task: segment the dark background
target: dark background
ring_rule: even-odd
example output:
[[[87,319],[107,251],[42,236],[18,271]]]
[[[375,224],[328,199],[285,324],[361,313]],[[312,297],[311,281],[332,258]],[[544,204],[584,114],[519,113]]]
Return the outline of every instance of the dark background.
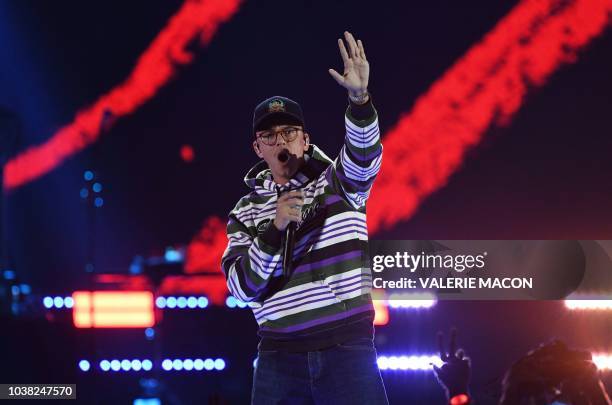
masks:
[[[44,176],[5,195],[4,219],[5,261],[37,294],[66,294],[82,286],[90,232],[86,207],[79,195],[85,170],[92,169],[103,186],[104,206],[97,211],[94,260],[97,272],[126,272],[133,256],[160,253],[167,246],[188,244],[208,216],[224,216],[247,190],[241,179],[257,159],[251,147],[252,110],[259,101],[273,95],[285,95],[301,102],[313,142],[334,157],[342,143],[346,94],[327,73],[328,68],[342,69],[336,42],[346,28],[363,40],[371,67],[370,91],[374,95],[383,135],[431,84],[518,3],[514,1],[434,1],[423,2],[311,1],[247,1],[229,22],[222,24],[209,46],[196,50],[195,62],[186,66],[154,98],[131,115],[119,120],[100,140]],[[533,91],[507,128],[490,130],[443,189],[428,197],[411,219],[375,236],[382,239],[612,239],[612,158],[612,122],[609,117],[612,105],[612,35],[609,29],[579,53],[578,63],[562,66],[543,87]],[[15,114],[20,126],[17,151],[41,143],[74,118],[74,113],[125,79],[139,56],[182,3],[178,1],[82,2],[0,1],[0,107]],[[494,340],[512,342],[500,321],[487,323],[493,308],[462,302],[461,316],[452,316],[451,304],[445,303],[436,316],[408,320],[394,329],[399,335],[419,336],[413,347],[432,348],[433,332],[462,320],[473,328],[467,335],[479,341],[472,349],[500,351]],[[537,324],[537,319],[521,320],[525,310],[565,320],[562,307],[551,303],[498,303],[512,332]],[[541,340],[569,328],[560,321],[556,328],[541,323],[522,337],[504,358],[509,360]],[[181,159],[180,148],[185,144],[193,146],[196,160],[188,164]],[[233,331],[255,349],[253,324],[244,332]],[[574,338],[578,345],[604,344],[604,337]],[[609,316],[595,320],[601,326],[611,324]],[[494,366],[500,372],[508,363],[502,361]]]

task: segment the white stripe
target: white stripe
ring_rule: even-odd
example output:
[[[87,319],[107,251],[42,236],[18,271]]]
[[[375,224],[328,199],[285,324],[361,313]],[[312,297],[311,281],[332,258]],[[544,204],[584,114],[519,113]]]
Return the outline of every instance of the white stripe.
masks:
[[[307,311],[313,309],[325,307],[336,303],[341,302],[335,297],[329,299],[300,306],[299,307],[288,310],[278,312],[274,314],[257,319],[258,324],[260,325],[269,320],[277,320],[284,317],[295,314]]]
[[[268,300],[275,300],[269,303],[265,301],[261,309],[257,310],[256,314],[259,313],[266,308],[266,305],[274,305],[278,303],[282,303],[291,302],[295,299],[299,299],[304,294],[318,293],[324,292],[327,290],[320,287],[330,287],[320,282],[311,282],[300,285],[284,290],[279,291],[273,295],[268,298]],[[319,287],[319,289],[303,293],[304,291]],[[288,295],[303,292],[295,296],[287,297]]]
[[[350,233],[332,238],[322,242],[317,242],[312,248],[313,251],[319,249],[338,243],[339,243],[353,239],[357,238],[355,239],[366,241],[368,240],[367,236],[357,233]]]
[[[304,296],[283,303],[277,306],[280,303],[272,302],[267,309],[264,303],[264,308],[258,311],[258,314],[255,314],[257,321],[263,317],[270,319],[276,319],[282,316],[281,314],[288,312],[296,313],[304,311],[304,307],[319,304],[316,302],[305,304],[309,301],[317,301],[322,300],[323,302],[334,301],[339,301],[330,289],[317,291],[320,295],[313,297]],[[288,309],[292,307],[296,308]]]
[[[355,132],[367,132],[376,126],[378,126],[378,118],[375,118],[375,119],[372,123],[365,127],[360,127],[354,124],[349,118],[345,116],[345,125]]]
[[[375,159],[371,162],[369,166],[365,167],[360,166],[354,163],[346,153],[345,149],[343,148],[341,156],[341,162],[343,166],[350,169],[348,170],[344,170],[345,175],[349,178],[358,181],[365,181],[376,175],[380,169],[382,160],[382,155],[380,155]],[[360,174],[357,176],[352,173],[353,170]]]

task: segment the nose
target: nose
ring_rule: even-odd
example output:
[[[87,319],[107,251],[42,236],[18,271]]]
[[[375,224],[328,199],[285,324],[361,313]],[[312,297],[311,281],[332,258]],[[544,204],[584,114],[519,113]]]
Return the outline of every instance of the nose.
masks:
[[[285,140],[281,134],[277,134],[276,144],[277,146],[281,146],[286,145],[286,141]]]

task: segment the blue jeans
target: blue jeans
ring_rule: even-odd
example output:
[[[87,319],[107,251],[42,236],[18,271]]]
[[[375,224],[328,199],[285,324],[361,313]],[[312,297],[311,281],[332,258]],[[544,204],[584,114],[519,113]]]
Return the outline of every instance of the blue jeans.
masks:
[[[300,353],[293,353],[278,351],[260,351],[258,357],[253,380],[252,405],[286,405],[309,404],[352,405],[365,404],[369,405],[388,404],[385,390],[378,366],[376,352],[372,340],[368,338],[359,338],[324,350]]]

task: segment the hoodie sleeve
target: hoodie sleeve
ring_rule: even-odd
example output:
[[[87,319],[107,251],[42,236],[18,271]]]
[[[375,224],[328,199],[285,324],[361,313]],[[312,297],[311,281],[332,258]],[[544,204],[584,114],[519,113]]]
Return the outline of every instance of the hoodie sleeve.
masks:
[[[370,97],[369,101],[363,105],[358,105],[351,102],[345,114],[345,123],[346,133],[343,146],[338,157],[334,161],[326,173],[328,182],[340,195],[344,195],[350,204],[356,209],[364,207],[375,178],[380,169],[382,160],[382,145],[380,139],[377,114]]]
[[[244,302],[255,301],[265,289],[272,277],[274,272],[281,269],[282,260],[281,237],[282,233],[274,225],[271,220],[264,232],[254,238],[244,223],[239,220],[239,215],[235,210],[230,213],[227,228],[228,244],[222,258],[222,269],[225,275],[228,288],[234,297]]]

